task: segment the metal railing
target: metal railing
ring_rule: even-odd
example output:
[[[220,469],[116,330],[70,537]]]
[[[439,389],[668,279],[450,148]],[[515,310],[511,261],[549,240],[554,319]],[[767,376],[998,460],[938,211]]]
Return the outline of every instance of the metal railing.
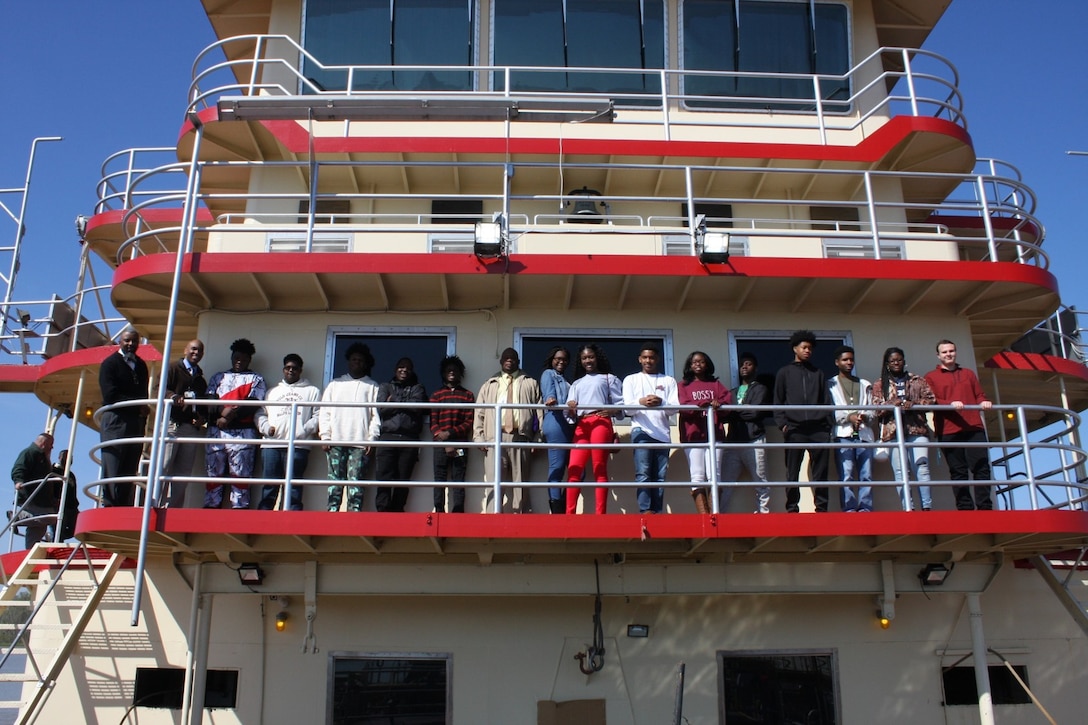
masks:
[[[751,237],[819,242],[829,237],[858,248],[862,255],[879,259],[888,242],[954,244],[956,259],[1011,261],[1047,268],[1048,260],[1041,248],[1043,227],[1034,215],[1035,199],[1033,191],[1017,179],[992,175],[793,168],[757,169],[746,166],[545,162],[367,161],[314,160],[270,162],[198,162],[197,176],[222,171],[252,170],[333,173],[348,169],[362,173],[393,167],[474,176],[476,194],[442,193],[440,199],[482,202],[491,210],[504,210],[512,240],[538,233],[562,233],[672,236],[685,235],[696,241],[693,219],[679,213],[684,204],[690,210],[701,204],[743,206],[767,209],[769,214],[707,219],[708,227]],[[394,191],[327,193],[226,193],[201,191],[189,203],[212,209],[259,205],[269,211],[220,213],[211,224],[198,224],[197,233],[217,232],[229,240],[230,233],[306,233],[306,249],[311,250],[314,231],[351,235],[428,232],[450,234],[466,231],[464,219],[439,220],[429,213],[435,194]],[[118,250],[117,262],[139,255],[176,251],[181,223],[148,223],[144,217],[154,209],[178,210],[186,204],[186,191],[174,188],[163,190],[162,177],[176,178],[184,165],[171,164],[127,177],[123,196],[125,241]],[[567,224],[569,194],[524,187],[514,179],[540,179],[542,173],[556,182],[544,186],[554,190],[566,176],[604,173],[610,175],[651,171],[659,182],[650,194],[603,194],[597,199],[611,206],[606,225]],[[777,177],[801,174],[814,177],[814,190],[824,180],[837,189],[845,185],[858,190],[854,199],[824,198],[813,192],[790,221],[770,211],[800,206],[795,198],[696,195],[694,189],[717,175],[756,173]],[[891,201],[873,188],[916,183],[967,190],[975,196],[943,201]],[[385,201],[417,203],[421,211],[390,214],[349,212],[332,214],[317,209],[327,199],[359,206]],[[809,207],[848,209],[858,214],[859,222],[807,220]],[[933,247],[938,258],[947,258],[947,248]],[[110,197],[111,205],[123,197],[119,188]],[[335,215],[335,225],[322,222]]]
[[[222,39],[202,51],[194,61],[189,95],[190,111],[211,107],[227,95],[285,97],[302,95],[349,97],[381,96],[387,98],[462,97],[506,99],[521,96],[614,100],[620,111],[615,121],[622,123],[651,123],[661,127],[665,138],[669,138],[671,126],[690,124],[749,126],[757,125],[740,117],[724,118],[720,111],[758,112],[768,116],[757,123],[765,129],[769,123],[814,130],[822,144],[828,143],[828,133],[857,130],[867,122],[904,114],[944,118],[966,129],[957,70],[943,57],[925,50],[896,47],[878,48],[842,75],[638,68],[480,65],[329,65],[311,54],[289,35],[255,34]],[[459,90],[395,90],[357,87],[360,79],[375,73],[390,77],[397,72],[431,73],[438,77],[461,74],[471,80]],[[739,81],[793,81],[811,92],[788,97],[753,95],[699,94],[686,89],[698,83],[695,79],[732,85]],[[642,92],[628,88],[604,92],[518,90],[541,87],[530,79],[558,75],[572,74],[592,85],[592,78],[630,77],[636,86],[652,89]],[[338,74],[343,78],[342,88],[328,89],[303,71]],[[660,111],[662,117],[648,121],[643,114],[623,114],[623,109]],[[846,98],[826,98],[825,87],[849,92]],[[716,113],[719,117],[710,121],[706,113]]]
[[[954,443],[953,447],[986,448],[995,465],[991,484],[1006,510],[1081,509],[1088,500],[1088,481],[1079,480],[1077,473],[1085,463],[1086,454],[1075,442],[1074,432],[1081,422],[1078,414],[1051,406],[994,405],[984,416],[1014,415],[1016,434],[1007,440],[975,443]],[[381,448],[445,449],[450,442],[425,440],[399,441],[304,440],[296,437],[294,427],[299,407],[434,409],[433,403],[384,403],[362,406],[350,403],[274,403],[262,401],[230,401],[231,405],[246,407],[291,407],[291,428],[286,439],[273,441],[280,447],[287,446],[287,461],[292,460],[295,447],[347,446]],[[534,440],[521,442],[467,441],[461,447],[468,449],[487,448],[500,455],[505,448],[538,451],[543,448],[605,449],[614,454],[647,447],[681,450],[713,447],[721,452],[749,448],[751,444],[716,440],[713,434],[707,443],[633,444],[625,440],[604,444],[560,444]],[[196,475],[168,476],[152,464],[149,474],[91,482],[84,489],[94,500],[102,500],[97,490],[106,483],[131,482],[152,493],[143,499],[154,504],[161,500],[164,486],[171,483],[219,484],[240,483],[239,479]],[[859,485],[855,482],[828,481],[796,482],[783,479],[777,460],[767,457],[768,481],[721,481],[711,465],[705,485],[719,492],[767,486],[827,486],[832,489]],[[515,483],[470,479],[462,484],[437,483],[426,475],[430,468],[422,465],[414,481],[393,482],[368,479],[358,483],[364,486],[389,485],[426,488],[455,485],[471,488],[493,488],[498,511],[504,487],[550,488],[557,484],[543,480]],[[325,478],[290,476],[283,478],[254,477],[243,481],[251,486],[285,485],[283,500],[288,502],[292,486],[327,488],[331,482]],[[919,447],[930,449],[930,461],[936,459],[941,442],[914,443],[899,435],[893,441],[850,444],[862,448],[894,447],[906,461],[908,452]],[[773,425],[768,425],[768,441],[759,446],[768,454],[794,448],[827,448],[833,461],[834,450],[843,446],[831,438],[824,444],[794,444],[782,442]],[[443,404],[442,408],[490,409],[499,421],[506,409],[532,410],[539,414],[557,408],[540,405],[478,404]],[[874,490],[903,487],[902,500],[911,501],[911,491],[919,482],[910,479],[909,466],[902,466],[901,478],[871,481]],[[687,466],[674,463],[671,476],[662,486],[687,491],[694,485],[684,475]],[[897,422],[896,431],[903,432],[902,409],[894,406],[848,406],[851,411],[859,409],[888,414]],[[143,436],[100,443],[92,448],[92,458],[106,445],[149,444],[155,436]],[[1028,422],[1044,412],[1060,421],[1041,432],[1032,430]],[[710,432],[715,430],[714,418],[747,408],[733,405],[708,410]],[[642,484],[614,477],[608,488],[629,493]],[[966,482],[934,477],[926,485],[936,488],[963,486]],[[233,445],[258,447],[268,442],[259,438],[219,440]],[[208,445],[209,438],[170,438],[172,444]],[[155,405],[161,401],[144,400],[104,407],[98,413],[128,406]],[[950,406],[915,407],[911,410],[935,413],[955,410]],[[848,408],[832,406],[810,406],[805,410],[825,410],[828,414]],[[186,401],[189,405],[216,406],[223,404],[217,400]],[[664,406],[660,411],[703,410],[692,406]],[[788,406],[760,406],[769,414],[793,409]],[[163,434],[151,449],[161,451],[167,439]],[[599,406],[619,412],[632,410],[631,406]],[[713,511],[718,514],[718,496],[714,496]],[[625,425],[619,420],[617,430],[623,432]],[[998,469],[1006,472],[1004,478],[996,475]]]

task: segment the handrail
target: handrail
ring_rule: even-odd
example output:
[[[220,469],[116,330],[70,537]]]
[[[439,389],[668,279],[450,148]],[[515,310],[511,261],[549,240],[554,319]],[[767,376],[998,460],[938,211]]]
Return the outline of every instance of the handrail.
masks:
[[[779,113],[795,113],[785,106],[796,106],[796,112],[813,118],[822,143],[827,143],[827,132],[856,129],[873,118],[896,116],[901,109],[906,115],[942,117],[966,129],[958,72],[946,58],[927,50],[897,47],[879,47],[843,74],[818,74],[599,67],[477,65],[352,65],[324,64],[290,36],[281,34],[248,34],[219,40],[201,51],[194,60],[189,95],[190,112],[209,107],[228,94],[247,96],[295,96],[300,95],[355,97],[379,92],[355,88],[355,77],[368,73],[415,71],[439,73],[463,73],[472,78],[471,87],[456,91],[379,91],[384,96],[433,97],[472,94],[477,97],[511,98],[518,95],[512,79],[530,74],[576,73],[583,77],[598,74],[635,76],[653,80],[659,89],[651,92],[577,93],[580,98],[609,100],[620,97],[620,107],[664,110],[664,118],[653,123],[665,129],[685,123],[685,115],[721,112],[722,108],[701,108],[692,104],[719,104],[729,111],[765,112],[771,106]],[[813,93],[807,97],[786,98],[753,96],[700,95],[681,91],[689,78],[797,80]],[[302,73],[303,64],[315,71],[343,74],[344,89],[327,90]],[[839,82],[855,88],[848,98],[841,100],[824,99],[820,90],[825,84]],[[571,92],[533,92],[535,96],[571,97]],[[645,119],[620,115],[617,122],[646,123]],[[889,70],[886,60],[890,55],[903,70]],[[844,116],[857,106],[858,112]]]
[[[854,200],[806,198],[805,205],[863,208],[865,219],[852,223],[860,233],[839,229],[833,235],[865,241],[876,257],[879,244],[905,227],[930,233],[936,241],[954,242],[971,251],[968,258],[1018,262],[1047,268],[1050,262],[1041,248],[1043,225],[1034,215],[1035,197],[1030,188],[1015,179],[989,175],[831,169],[817,170],[787,167],[758,170],[769,175],[806,173],[820,177],[850,179],[865,196]],[[358,169],[396,167],[495,171],[495,187],[470,196],[504,204],[511,222],[520,216],[534,220],[531,208],[521,213],[518,206],[547,204],[559,209],[567,197],[562,193],[527,193],[510,187],[508,169],[560,172],[559,162],[439,161],[316,161],[259,162],[261,168],[305,169],[312,164],[317,170],[343,168]],[[186,200],[183,191],[145,192],[144,185],[153,186],[158,173],[176,173],[178,165],[171,165],[134,175],[126,192],[127,207],[121,223],[129,236],[118,252],[118,263],[131,256],[174,250],[180,224],[151,226],[142,220],[149,208],[179,208]],[[613,206],[625,204],[640,213],[616,213],[608,226],[566,230],[584,232],[624,232],[623,227],[648,227],[646,218],[683,220],[676,211],[680,204],[711,203],[763,206],[797,206],[797,199],[694,196],[688,195],[603,195],[599,198]],[[936,205],[931,200],[882,201],[876,197],[872,183],[880,179],[900,184],[921,180],[972,189],[973,199],[952,197]],[[561,169],[619,172],[653,169],[655,174],[752,173],[752,167],[633,163],[564,163]],[[200,193],[195,200],[206,207],[252,201],[295,203],[311,199],[308,191],[290,193]],[[316,195],[316,199],[431,201],[433,194],[376,191]],[[274,212],[255,214],[237,213],[246,224],[244,232],[281,230],[275,226],[255,227],[251,222],[274,218]],[[199,164],[202,173],[220,169],[256,168],[258,162],[207,162]],[[337,224],[319,226],[342,233],[384,231],[381,225]],[[662,233],[692,233],[685,224],[670,224]],[[970,228],[970,234],[949,235],[951,224]],[[337,214],[347,220],[376,219],[376,215]],[[420,224],[423,214],[404,215],[405,223]],[[794,228],[806,222],[791,220],[777,223],[780,228]],[[517,233],[534,232],[535,223],[526,222]],[[283,211],[280,218],[299,218],[297,213]],[[155,242],[151,250],[142,248],[143,239]],[[215,222],[234,222],[238,219],[220,216]],[[904,220],[909,217],[928,219],[914,224]],[[467,194],[450,193],[448,198],[469,198]],[[297,232],[299,227],[283,225],[282,230]],[[206,233],[216,227],[204,225],[199,228]],[[806,224],[827,224],[815,218]],[[964,220],[979,219],[973,226]],[[885,221],[890,216],[905,219]]]
[[[1026,509],[1078,508],[1088,500],[1088,481],[1077,480],[1076,472],[1088,456],[1073,440],[1073,433],[1080,424],[1080,415],[1054,406],[994,405],[988,412],[974,405],[966,408],[997,417],[1007,412],[1013,413],[1020,433],[1009,440],[954,444],[991,451],[995,467],[1010,468],[1009,462],[1019,459],[1025,462],[1025,473],[1016,472],[1005,478],[994,477],[992,483],[1009,508]],[[633,444],[627,441],[599,444],[554,444],[541,441],[507,442],[499,441],[466,441],[465,448],[525,449],[556,448],[592,448],[622,451],[648,447],[679,449],[706,447],[706,443]],[[434,409],[431,403],[376,403],[372,404],[253,401],[230,401],[241,407],[291,407],[294,411],[289,420],[297,418],[297,407]],[[1052,414],[1064,422],[1064,428],[1041,437],[1027,428],[1026,412]],[[556,407],[498,402],[494,404],[442,404],[449,408],[490,409],[500,415],[506,408],[544,412]],[[367,448],[406,447],[425,449],[445,448],[449,443],[422,439],[409,441],[364,441]],[[327,487],[329,480],[295,477],[276,479],[266,477],[246,479],[247,484],[277,484]],[[900,435],[906,427],[898,425],[899,436],[891,442],[857,443],[856,447],[898,446],[903,453],[915,447],[938,448],[943,444],[936,441],[916,445]],[[299,439],[293,436],[275,443],[312,448],[327,445],[359,446],[361,441]],[[859,409],[902,416],[902,409],[894,406],[807,406],[806,410],[834,411]],[[825,444],[793,444],[770,440],[761,446],[767,451],[819,447],[831,450],[842,446],[831,439]],[[91,482],[83,488],[91,498],[100,501],[99,487],[115,481],[133,482],[142,488],[147,484],[144,476],[129,477]],[[796,482],[769,479],[766,485],[760,482],[711,482],[707,485],[747,488],[759,485],[794,486]],[[159,476],[160,482],[215,483],[226,480],[206,476]],[[98,451],[108,446],[150,442],[150,435],[100,443],[91,448],[92,459],[97,460]],[[874,488],[902,486],[908,491],[917,483],[908,479],[907,467],[903,467],[903,479],[872,481]],[[170,402],[148,399],[105,406],[96,413],[132,406],[155,405]],[[662,485],[668,488],[689,489],[691,482],[676,474],[682,467],[674,467],[674,475]],[[728,405],[708,412],[712,417],[745,410],[745,406]],[[433,487],[435,483],[425,478],[395,484],[411,487]],[[716,449],[725,450],[750,447],[749,443],[714,442]],[[951,406],[917,406],[913,409],[923,413],[956,410]],[[934,478],[928,485],[939,487],[963,485],[962,481]],[[233,444],[260,447],[265,439],[232,439]],[[201,445],[209,442],[203,438],[174,438],[173,443]],[[612,481],[610,488],[623,489],[637,487],[635,481]],[[555,485],[544,480],[516,484],[533,488],[544,488]],[[495,487],[495,482],[467,480],[465,487]],[[187,405],[221,406],[218,400],[189,400]],[[702,410],[694,406],[663,406],[659,411]],[[795,407],[767,405],[759,408],[770,413],[777,410],[789,411]],[[599,406],[614,411],[631,411],[633,406]],[[853,484],[827,480],[826,486],[836,488]],[[1029,497],[1026,502],[1015,493],[1025,489]],[[825,485],[822,481],[802,485]],[[379,483],[368,479],[363,485]],[[626,426],[619,420],[619,431]]]

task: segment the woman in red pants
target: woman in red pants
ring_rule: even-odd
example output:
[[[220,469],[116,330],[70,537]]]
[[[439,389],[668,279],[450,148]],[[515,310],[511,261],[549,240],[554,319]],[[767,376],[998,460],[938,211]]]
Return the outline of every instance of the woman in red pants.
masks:
[[[614,375],[604,351],[595,344],[588,344],[578,350],[575,357],[575,381],[571,386],[567,396],[568,416],[576,421],[572,442],[576,444],[609,444],[615,441],[612,419],[621,416],[621,411],[604,410],[602,406],[621,404],[623,400],[622,382]],[[607,466],[610,450],[602,448],[577,448],[572,448],[568,468],[568,481],[573,485],[567,489],[566,513],[570,514],[576,511],[587,459],[591,459],[593,480],[600,484],[596,489],[596,514],[606,514],[609,491],[607,485],[609,481]]]

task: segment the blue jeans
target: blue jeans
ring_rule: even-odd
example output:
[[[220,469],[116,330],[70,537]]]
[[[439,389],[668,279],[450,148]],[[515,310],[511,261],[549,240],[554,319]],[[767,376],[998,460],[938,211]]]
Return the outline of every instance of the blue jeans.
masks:
[[[261,449],[264,478],[286,478],[287,455],[288,449],[284,447],[270,447]],[[293,463],[292,480],[303,478],[308,462],[310,450],[306,447],[296,447],[293,452]],[[281,488],[281,485],[271,484],[263,486],[260,500],[257,509],[262,510],[273,510]],[[302,486],[292,482],[289,510],[298,511],[303,510],[302,501]]]
[[[835,458],[839,480],[843,482],[857,482],[862,485],[856,487],[844,486],[840,489],[840,501],[843,512],[872,511],[872,487],[866,484],[871,483],[872,457],[872,449],[856,447],[857,441],[851,438],[835,438],[839,445],[835,450]]]
[[[550,411],[544,415],[542,430],[545,441],[551,443],[570,443],[573,436],[574,425],[566,420],[561,413],[554,413]],[[555,483],[566,482],[566,470],[569,460],[570,449],[548,448],[548,483]],[[564,488],[560,487],[549,487],[548,494],[550,500],[565,500]]]
[[[907,445],[906,450],[910,477],[920,484],[916,487],[919,493],[922,509],[932,509],[931,486],[925,485],[931,480],[929,468],[928,453],[929,439],[923,435],[914,435],[906,434],[903,439]],[[891,462],[896,480],[902,482],[902,466],[898,447],[894,440],[889,442],[891,449]],[[897,490],[904,511],[912,510],[911,502],[905,497],[903,485],[898,485]]]
[[[667,472],[669,448],[636,448],[634,452],[635,483],[664,482]],[[664,487],[647,488],[641,487],[637,489],[637,498],[640,513],[648,512],[659,513],[663,512]],[[634,429],[631,438],[632,444],[645,443],[665,443],[668,441],[658,441],[641,429]]]

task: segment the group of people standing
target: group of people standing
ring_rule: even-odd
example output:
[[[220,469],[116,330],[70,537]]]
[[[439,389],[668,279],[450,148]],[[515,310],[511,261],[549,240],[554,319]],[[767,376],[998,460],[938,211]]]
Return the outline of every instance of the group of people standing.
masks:
[[[758,359],[745,351],[738,358],[739,385],[731,391],[716,376],[711,356],[699,350],[687,355],[680,382],[661,371],[662,354],[656,342],[641,345],[637,372],[620,379],[599,344],[584,344],[573,353],[559,345],[548,353],[539,382],[522,370],[518,351],[508,347],[499,355],[499,369],[474,394],[463,386],[466,365],[455,355],[440,360],[441,388],[428,397],[409,357],[397,361],[392,379],[379,384],[369,376],[376,362],[367,344],[355,341],[345,351],[346,372],[320,390],[303,377],[303,358],[295,352],[284,357],[282,380],[271,388],[251,366],[256,347],[244,337],[231,343],[231,368],[205,379],[200,366],[205,347],[199,339],[189,342],[181,359],[170,368],[164,397],[172,402],[163,473],[177,478],[191,475],[198,445],[178,439],[204,438],[207,477],[224,480],[205,485],[203,507],[221,508],[228,485],[231,509],[251,508],[248,478],[253,478],[259,439],[264,478],[303,479],[314,442],[328,456],[328,511],[362,511],[368,462],[374,457],[375,509],[404,512],[410,488],[396,484],[411,480],[419,455],[418,441],[428,418],[434,446],[434,511],[464,512],[468,453],[475,447],[483,453],[484,511],[530,512],[529,465],[533,444],[548,443],[548,506],[550,513],[575,513],[585,484],[596,490],[582,507],[603,514],[607,511],[610,446],[618,440],[613,421],[629,416],[639,512],[663,513],[673,416],[677,417],[696,511],[710,513],[708,481],[736,482],[744,469],[754,484],[754,512],[770,513],[765,424],[772,419],[784,436],[787,480],[796,483],[807,451],[815,511],[828,511],[830,475],[838,475],[842,511],[872,511],[872,462],[881,456],[875,442],[887,443],[896,480],[914,479],[923,511],[932,508],[928,444],[941,443],[953,480],[988,482],[954,488],[958,508],[992,509],[984,426],[977,408],[990,408],[974,373],[956,364],[956,345],[946,339],[937,344],[938,366],[924,377],[907,372],[904,351],[894,346],[885,351],[876,385],[854,375],[855,350],[842,345],[833,353],[837,373],[829,379],[812,362],[815,334],[799,329],[789,341],[795,359],[778,371],[771,391],[757,379]],[[136,353],[139,343],[135,330],[123,333],[120,348],[101,365],[100,382],[105,405],[145,397],[148,368]],[[131,505],[139,455],[139,442],[103,447],[103,475],[113,481],[103,495],[104,505]],[[102,441],[141,437],[147,409],[130,405],[102,414]],[[159,500],[160,506],[184,505],[186,484],[174,481]],[[256,508],[273,509],[282,493],[280,484],[263,486]],[[799,512],[800,487],[786,487],[786,512]],[[282,508],[302,509],[302,487],[294,485]],[[934,431],[920,407],[940,404],[954,409],[934,412]],[[720,488],[719,510],[728,510],[733,487]],[[496,478],[506,483],[501,503],[494,500]],[[887,404],[900,410],[874,412],[862,408]],[[276,402],[274,406],[242,405],[244,400]],[[900,485],[902,508],[914,508]],[[714,408],[715,427],[710,430],[707,408]],[[835,414],[815,406],[838,406]],[[712,439],[725,446],[701,446]],[[904,446],[897,444],[900,424]]]
[[[854,375],[855,352],[852,347],[841,345],[833,352],[837,374],[823,384],[823,374],[810,361],[817,340],[810,330],[795,331],[790,341],[796,359],[777,373],[772,403],[791,407],[774,412],[786,443],[800,444],[786,451],[787,480],[798,481],[803,454],[807,451],[816,512],[828,511],[828,486],[820,485],[829,479],[829,449],[815,444],[833,442],[835,472],[840,482],[851,484],[840,487],[840,505],[844,512],[872,512],[872,460],[889,452],[896,481],[915,480],[923,512],[933,507],[929,459],[929,443],[938,443],[947,463],[951,480],[965,482],[952,488],[958,510],[991,510],[990,469],[984,425],[979,411],[992,408],[974,372],[957,364],[956,344],[944,338],[936,346],[938,365],[923,377],[907,372],[905,354],[900,347],[888,347],[883,354],[880,377],[875,385]],[[799,487],[787,488],[787,512],[798,512]],[[952,410],[934,411],[932,429],[921,406],[952,406]],[[904,511],[915,508],[903,486],[896,487]],[[834,416],[810,406],[838,405]],[[893,410],[867,411],[863,406],[892,406]],[[871,445],[878,441],[887,445],[882,449]]]
[[[11,475],[15,490],[15,528],[23,528],[25,547],[29,549],[42,540],[66,540],[74,534],[76,517],[79,511],[77,483],[75,476],[68,468],[68,450],[59,451],[57,463],[52,462],[51,457],[54,440],[53,434],[43,432],[37,436],[33,442],[18,454],[12,468]]]

